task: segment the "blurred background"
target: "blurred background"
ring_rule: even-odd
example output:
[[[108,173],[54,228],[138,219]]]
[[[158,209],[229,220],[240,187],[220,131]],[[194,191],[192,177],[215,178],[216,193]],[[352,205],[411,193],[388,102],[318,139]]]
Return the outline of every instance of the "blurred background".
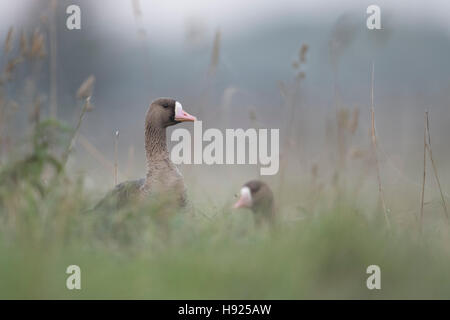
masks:
[[[450,286],[450,247],[447,210],[450,190],[449,108],[450,88],[450,2],[442,0],[420,1],[310,0],[250,1],[154,1],[132,0],[112,1],[0,0],[0,271],[0,298],[247,298],[449,298]],[[260,177],[275,191],[275,210],[280,222],[279,234],[256,230],[249,210],[231,210],[234,195],[245,181],[259,177],[259,165],[180,165],[195,215],[176,215],[170,221],[170,243],[158,236],[161,228],[154,220],[161,210],[156,206],[132,206],[116,212],[87,212],[114,184],[116,163],[119,182],[145,176],[144,117],[151,100],[165,95],[176,99],[207,128],[280,128],[280,170],[276,175]],[[67,265],[77,263],[83,269],[83,291],[65,289]],[[382,267],[383,290],[367,290],[365,269],[372,264]],[[66,29],[67,6],[75,4],[81,8],[81,30]],[[381,30],[366,29],[367,8],[374,3],[381,8]],[[426,109],[429,113],[429,135],[424,137]],[[184,127],[193,133],[192,123],[182,123],[169,129]],[[372,125],[372,94],[375,120]]]
[[[374,62],[374,99],[382,176],[388,189],[409,186],[415,192],[420,190],[423,146],[424,110],[429,109],[434,152],[446,190],[450,176],[447,165],[450,112],[449,105],[450,4],[445,1],[376,1],[381,9],[381,30],[368,30],[366,8],[372,1],[228,1],[115,1],[2,1],[0,33],[5,40],[10,26],[17,37],[22,33],[29,36],[38,29],[46,39],[45,56],[38,64],[33,87],[27,81],[18,81],[8,87],[8,94],[22,96],[24,91],[40,92],[43,117],[53,109],[57,117],[71,124],[76,123],[82,104],[76,100],[76,92],[82,82],[92,74],[96,78],[92,99],[94,110],[85,117],[69,166],[75,174],[84,174],[87,186],[102,193],[113,186],[114,131],[119,130],[119,180],[142,177],[145,172],[143,117],[151,100],[161,96],[170,96],[182,102],[186,110],[203,120],[203,128],[280,128],[281,169],[277,177],[265,177],[273,184],[307,183],[315,175],[329,181],[345,168],[354,173],[356,164],[347,161],[367,157],[370,145],[370,107],[371,67]],[[225,197],[244,181],[258,175],[258,166],[203,166],[183,165],[182,170],[188,182],[205,195],[220,181],[214,193],[222,190]],[[11,117],[9,123],[1,124],[10,146],[20,142],[20,134],[27,124],[26,117]],[[65,10],[71,3],[81,7],[81,30],[67,30]],[[13,75],[17,79],[30,77],[26,72],[18,72]],[[26,103],[18,101],[26,113]],[[20,50],[17,44],[10,55]],[[191,124],[182,124],[187,128],[192,130]],[[231,175],[236,179],[224,179]]]

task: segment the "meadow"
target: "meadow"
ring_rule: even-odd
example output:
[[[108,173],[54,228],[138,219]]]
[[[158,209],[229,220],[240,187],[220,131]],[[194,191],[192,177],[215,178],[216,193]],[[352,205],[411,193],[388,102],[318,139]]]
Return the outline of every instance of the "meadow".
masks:
[[[155,217],[163,204],[153,202],[136,204],[114,212],[97,212],[90,210],[106,190],[104,183],[88,184],[86,175],[71,170],[77,159],[76,151],[83,146],[99,161],[98,166],[112,168],[110,180],[119,181],[117,158],[109,160],[91,145],[88,137],[80,134],[80,127],[96,108],[90,99],[94,92],[95,77],[87,77],[76,93],[77,120],[67,121],[53,117],[46,102],[35,85],[47,55],[45,37],[38,31],[28,35],[10,29],[3,47],[3,69],[0,88],[0,299],[357,299],[449,299],[450,294],[450,237],[446,204],[448,197],[442,187],[449,183],[439,175],[444,159],[434,160],[431,145],[430,118],[424,120],[423,158],[418,159],[422,184],[412,185],[403,181],[392,183],[385,164],[386,156],[377,139],[373,70],[367,69],[372,76],[372,95],[367,97],[371,109],[364,122],[359,109],[338,105],[327,117],[331,122],[324,128],[325,142],[319,157],[311,159],[297,138],[301,135],[308,136],[299,124],[298,96],[307,73],[302,68],[307,62],[308,45],[299,47],[298,58],[292,67],[296,75],[289,84],[280,83],[280,93],[285,102],[281,113],[280,170],[276,176],[264,177],[274,190],[279,226],[275,231],[255,228],[250,211],[232,211],[233,195],[246,180],[258,176],[258,166],[229,166],[218,169],[184,165],[181,169],[185,177],[190,203],[189,212],[178,212],[170,221],[169,238],[161,237]],[[74,264],[81,268],[81,290],[68,290],[66,268]],[[377,264],[381,270],[381,290],[368,290],[366,268]],[[213,44],[210,72],[216,67],[220,49],[218,32]],[[253,111],[248,114],[248,123],[258,129],[260,117]],[[23,124],[18,128],[13,125],[13,118]],[[221,120],[226,127],[225,110],[219,110],[225,115]],[[12,90],[24,87],[30,90]]]

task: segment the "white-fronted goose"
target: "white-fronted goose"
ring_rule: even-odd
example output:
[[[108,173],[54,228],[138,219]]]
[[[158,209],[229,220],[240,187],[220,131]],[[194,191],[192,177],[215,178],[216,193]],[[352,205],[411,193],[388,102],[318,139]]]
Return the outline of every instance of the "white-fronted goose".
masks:
[[[273,192],[267,184],[258,180],[252,180],[243,185],[240,191],[240,195],[238,200],[233,206],[235,209],[240,208],[248,208],[252,210],[254,219],[256,226],[260,226],[264,222],[268,223],[271,227],[275,226],[276,220]]]
[[[190,121],[195,121],[196,118],[184,111],[180,102],[170,98],[159,98],[152,102],[147,112],[145,120],[145,147],[147,163],[147,173],[145,178],[137,180],[124,182],[117,185],[104,199],[100,201],[96,208],[100,208],[104,207],[118,209],[131,201],[135,201],[151,195],[163,196],[164,200],[168,200],[180,206],[184,206],[186,201],[185,194],[185,188],[183,178],[180,172],[170,159],[169,153],[167,149],[166,138],[166,128],[181,122]]]

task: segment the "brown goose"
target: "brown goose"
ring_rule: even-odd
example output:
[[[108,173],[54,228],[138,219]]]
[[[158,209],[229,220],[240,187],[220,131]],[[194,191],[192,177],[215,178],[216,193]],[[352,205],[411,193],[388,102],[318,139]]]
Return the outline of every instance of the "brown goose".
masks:
[[[151,195],[163,196],[173,203],[179,206],[184,206],[186,202],[184,181],[182,175],[170,159],[169,153],[167,149],[166,138],[166,128],[181,122],[190,121],[195,121],[196,118],[184,111],[180,102],[170,98],[159,98],[152,102],[147,112],[145,120],[145,147],[147,162],[147,173],[145,178],[137,180],[124,182],[119,184],[100,201],[95,208],[119,209],[130,202],[145,198]]]
[[[275,227],[276,219],[274,204],[273,193],[267,184],[259,180],[252,180],[243,185],[240,191],[240,196],[238,200],[234,205],[233,208],[248,208],[252,210],[255,223],[258,227],[264,222],[269,224],[271,227]]]

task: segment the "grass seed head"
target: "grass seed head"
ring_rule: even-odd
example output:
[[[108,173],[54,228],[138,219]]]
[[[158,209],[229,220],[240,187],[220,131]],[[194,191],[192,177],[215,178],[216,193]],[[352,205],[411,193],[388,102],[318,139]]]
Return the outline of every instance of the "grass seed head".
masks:
[[[12,43],[13,27],[10,27],[8,31],[4,46],[4,52],[7,54],[11,51],[12,47]]]
[[[27,37],[25,31],[22,31],[20,39],[20,53],[22,57],[25,57],[27,55],[28,51],[28,42]]]
[[[46,56],[45,43],[44,35],[37,29],[36,29],[32,36],[30,54],[32,58],[41,59],[42,59]]]
[[[76,95],[78,99],[86,99],[92,95],[93,88],[95,81],[95,77],[92,75],[91,75],[86,79],[85,79],[83,83],[80,86],[78,90]]]

